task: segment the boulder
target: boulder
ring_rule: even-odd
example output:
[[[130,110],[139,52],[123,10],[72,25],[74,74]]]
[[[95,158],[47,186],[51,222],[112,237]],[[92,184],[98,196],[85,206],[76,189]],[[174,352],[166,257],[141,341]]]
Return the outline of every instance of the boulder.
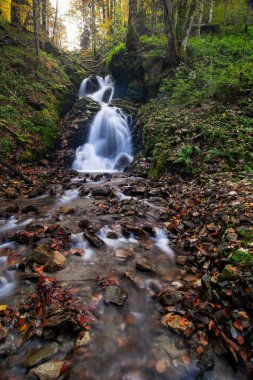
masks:
[[[60,252],[56,251],[55,251],[50,255],[50,259],[47,262],[44,267],[44,270],[48,272],[54,272],[59,271],[65,268],[66,266],[66,259]]]
[[[51,358],[54,355],[58,353],[59,347],[58,343],[54,342],[53,343],[42,348],[34,350],[27,352],[22,363],[24,367],[29,368],[34,366],[38,364],[44,360]]]
[[[136,263],[136,268],[137,270],[145,272],[156,273],[156,268],[154,264],[150,263],[147,259],[143,258],[139,258]]]
[[[86,333],[81,333],[78,337],[75,344],[78,347],[80,347],[88,345],[91,341],[91,336],[89,332],[89,331],[84,332]]]
[[[35,375],[40,379],[38,380],[54,380],[58,379],[61,373],[61,370],[64,365],[64,362],[62,361],[52,361],[47,363],[46,363],[39,366],[33,369],[28,374]]]
[[[87,230],[86,229],[83,233],[84,238],[87,239],[90,244],[94,247],[99,249],[104,248],[105,248],[105,244],[103,240],[96,236],[95,233],[90,232]]]
[[[124,261],[133,257],[133,249],[129,248],[117,248],[114,252],[114,257],[117,259]]]
[[[123,306],[127,299],[128,295],[128,294],[125,290],[118,286],[108,286],[106,289],[104,298],[104,302],[107,303],[111,303],[117,306]]]
[[[180,334],[184,334],[188,328],[193,328],[193,325],[191,321],[190,321],[186,318],[173,313],[169,313],[165,315],[164,315],[161,321],[162,324],[169,327],[170,329],[176,333]]]
[[[29,262],[35,262],[42,265],[45,265],[49,259],[50,259],[51,255],[46,245],[39,245],[33,252],[33,253],[26,258],[26,261]]]

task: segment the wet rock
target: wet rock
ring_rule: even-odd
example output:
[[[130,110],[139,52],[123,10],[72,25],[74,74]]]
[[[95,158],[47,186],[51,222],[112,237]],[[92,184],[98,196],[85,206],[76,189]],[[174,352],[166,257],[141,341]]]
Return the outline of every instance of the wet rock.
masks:
[[[87,331],[83,333],[79,335],[79,336],[76,341],[75,345],[78,347],[80,347],[88,345],[91,341],[91,336],[89,332]]]
[[[84,238],[86,238],[92,246],[99,249],[104,248],[105,248],[105,244],[103,240],[98,237],[93,233],[90,232],[86,230],[83,233]]]
[[[103,186],[105,187],[98,188],[94,188],[91,190],[92,196],[107,197],[109,197],[110,193],[111,190],[109,186]]]
[[[16,242],[22,244],[29,244],[33,239],[34,235],[30,233],[27,231],[18,231],[18,232],[14,234],[13,239]]]
[[[176,333],[180,334],[184,334],[188,328],[193,328],[193,324],[186,318],[173,313],[169,313],[165,315],[164,315],[161,321],[162,324],[169,327],[170,329]]]
[[[223,278],[227,279],[228,280],[235,280],[241,277],[240,271],[235,267],[231,265],[226,265],[223,270],[222,273]]]
[[[54,272],[59,271],[65,268],[66,266],[66,258],[59,252],[58,251],[54,251],[50,256],[50,259],[49,259],[44,267],[44,270],[48,272]]]
[[[16,204],[11,204],[13,205],[8,205],[10,206],[6,207],[5,212],[8,214],[14,214],[18,212],[19,210],[19,206]]]
[[[60,208],[60,212],[65,215],[73,215],[75,212],[75,208],[71,207],[69,207],[65,206],[67,207],[62,207]]]
[[[149,236],[147,232],[143,230],[140,226],[133,224],[128,223],[124,223],[123,225],[122,223],[122,231],[123,235],[128,236],[132,233],[136,236],[142,238],[148,238]]]
[[[201,279],[202,288],[202,292],[203,298],[209,300],[209,301],[212,300],[212,292],[211,283],[211,279],[209,275],[204,275]]]
[[[123,306],[127,300],[128,294],[125,290],[118,286],[108,286],[106,289],[104,298],[104,302],[106,303],[110,303],[114,304],[118,306]]]
[[[107,234],[107,238],[110,239],[116,239],[114,240],[118,239],[118,234],[114,231],[108,231]]]
[[[139,258],[136,263],[136,269],[140,271],[154,273],[156,272],[156,268],[154,264],[150,263],[147,259],[143,258]]]
[[[46,264],[48,260],[49,260],[51,256],[50,252],[48,252],[48,247],[45,245],[39,245],[33,252],[32,254],[28,256],[25,260],[27,262],[35,262],[42,265]]]
[[[25,207],[21,210],[22,214],[34,213],[38,213],[39,210],[38,207],[35,206],[31,204],[32,205],[29,205]]]
[[[103,98],[102,96],[102,101],[106,103],[108,103],[110,99],[112,92],[112,88],[108,88],[104,93]]]
[[[58,343],[54,342],[53,343],[44,347],[43,348],[34,350],[27,353],[26,354],[22,363],[24,367],[28,368],[32,367],[41,362],[50,358],[54,355],[58,353],[59,347]]]
[[[116,162],[114,168],[116,170],[122,170],[129,167],[131,163],[131,159],[130,159],[129,155],[122,153],[121,153]]]
[[[159,301],[160,302],[165,306],[171,306],[181,302],[184,300],[184,292],[180,291],[170,290],[162,292],[158,297]]]
[[[119,248],[114,251],[114,257],[120,260],[124,260],[122,261],[129,259],[133,257],[133,250],[130,248]]]
[[[61,373],[61,369],[63,368],[64,364],[64,362],[62,361],[53,361],[41,365],[33,369],[28,374],[35,375],[41,380],[57,380]]]
[[[205,349],[198,363],[197,363],[199,368],[201,372],[205,372],[208,371],[213,370],[214,366],[215,366],[214,355],[212,350],[210,346],[208,345]]]

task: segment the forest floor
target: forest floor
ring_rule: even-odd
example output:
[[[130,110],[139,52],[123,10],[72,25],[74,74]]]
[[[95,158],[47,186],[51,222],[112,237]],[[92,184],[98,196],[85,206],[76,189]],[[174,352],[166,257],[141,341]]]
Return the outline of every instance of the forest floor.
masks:
[[[66,371],[65,379],[97,376],[101,370],[97,352],[100,340],[107,346],[108,324],[115,323],[115,337],[112,332],[113,343],[121,353],[118,357],[121,369],[115,370],[115,380],[132,370],[137,364],[124,363],[126,352],[131,352],[129,339],[140,326],[137,320],[133,321],[134,301],[138,297],[143,303],[156,301],[156,305],[142,311],[148,320],[148,328],[163,340],[159,344],[153,336],[149,338],[160,347],[158,351],[151,350],[143,365],[142,376],[163,379],[173,370],[174,376],[180,376],[194,368],[192,378],[207,370],[230,371],[222,362],[225,357],[234,369],[246,365],[249,378],[252,370],[252,301],[253,293],[252,270],[252,221],[253,213],[252,180],[247,176],[239,179],[232,173],[200,176],[196,179],[183,178],[179,175],[168,174],[157,181],[121,174],[119,178],[108,175],[93,175],[77,178],[77,172],[54,168],[46,161],[44,167],[18,167],[25,175],[34,181],[35,187],[29,187],[5,174],[6,202],[0,211],[3,222],[0,232],[2,237],[1,256],[8,256],[7,270],[18,269],[15,275],[19,282],[19,287],[0,309],[1,324],[2,355],[8,353],[8,366],[11,362],[15,379],[23,379],[26,372],[20,368],[27,368],[32,373],[44,373],[51,365],[57,376]],[[168,236],[170,249],[164,252],[157,236],[157,228]],[[164,355],[164,345],[179,342],[171,334],[169,330],[182,336],[183,347],[177,343],[173,350]],[[63,338],[66,346],[50,353],[41,350],[45,345],[59,344]],[[74,245],[70,236],[83,234],[89,245]],[[116,316],[102,306],[103,302],[124,306],[121,312],[117,307]],[[34,360],[30,348],[34,348],[40,358],[35,364],[27,364],[23,361]],[[118,331],[119,319],[123,317],[127,327],[124,333]],[[12,218],[16,221],[13,232],[4,228]],[[110,379],[112,367],[108,365],[104,369]],[[243,379],[247,376],[240,369],[236,376]],[[86,357],[86,365],[80,363],[80,357]],[[73,269],[76,274],[77,283],[73,283]],[[5,246],[6,242],[15,242],[15,246]],[[58,303],[64,298],[64,310]],[[166,327],[159,331],[159,321]],[[30,342],[27,349],[22,348],[25,342]],[[103,336],[97,329],[102,324]],[[27,227],[18,227],[28,221]],[[76,256],[85,256],[77,262]],[[77,269],[81,264],[83,268],[79,273]],[[2,372],[7,368],[2,363]],[[51,344],[47,344],[49,333]],[[73,303],[70,313],[69,302]],[[143,355],[141,348],[139,354],[142,359]],[[7,370],[6,379],[11,374]]]

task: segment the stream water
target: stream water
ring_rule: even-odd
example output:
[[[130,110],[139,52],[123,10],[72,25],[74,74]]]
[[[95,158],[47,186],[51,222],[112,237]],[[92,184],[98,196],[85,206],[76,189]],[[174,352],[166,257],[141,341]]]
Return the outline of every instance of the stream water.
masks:
[[[25,256],[28,246],[13,243],[12,234],[18,230],[24,230],[32,222],[46,227],[56,223],[71,229],[71,247],[85,249],[84,257],[70,256],[65,269],[53,274],[59,282],[77,288],[85,304],[95,306],[99,317],[99,324],[91,331],[92,341],[82,352],[75,351],[68,355],[74,345],[74,336],[62,337],[60,350],[54,359],[71,358],[71,370],[60,379],[101,380],[193,380],[199,378],[197,366],[182,338],[174,334],[160,324],[162,314],[153,296],[170,281],[175,290],[179,287],[180,271],[174,263],[175,251],[170,243],[169,237],[159,217],[161,212],[166,206],[166,201],[147,199],[143,195],[131,196],[123,195],[125,187],[144,186],[146,181],[142,178],[136,178],[119,172],[110,175],[80,174],[62,186],[53,186],[45,192],[44,196],[33,200],[21,199],[16,202],[20,209],[31,204],[38,208],[38,213],[31,213],[24,217],[20,211],[0,221],[0,303],[15,307],[33,293],[35,286],[33,282],[23,278],[23,274],[15,263]],[[102,108],[92,123],[88,142],[77,149],[75,162],[72,166],[80,171],[115,171],[117,162],[123,153],[131,161],[131,142],[129,126],[127,118],[122,111],[102,103]],[[27,372],[21,364],[26,351],[32,347],[40,347],[45,344],[38,338],[18,349],[11,351],[13,341],[10,335],[4,345],[0,347],[0,379],[10,379],[11,374],[16,380],[27,379]],[[104,295],[96,280],[98,276],[103,277],[113,273],[119,279],[120,285],[129,295],[123,307],[105,304],[103,300]],[[96,233],[105,243],[107,248],[99,249],[92,247],[84,237],[78,223],[85,218],[97,226]],[[217,359],[214,371],[209,372],[200,377],[206,380],[232,380],[236,376],[225,360]],[[126,221],[134,225],[148,224],[154,232],[144,239],[134,233],[127,235],[122,231],[122,224]],[[104,91],[110,89],[113,95],[113,82],[109,77],[104,80],[99,79],[100,90],[91,96],[102,102]],[[141,258],[150,261],[156,267],[155,274],[136,270],[136,261]],[[115,251],[120,248],[131,252],[131,257],[122,260],[115,256]],[[113,198],[93,195],[95,190],[104,189],[109,186]],[[80,90],[80,96],[85,96],[85,81]],[[241,380],[245,377],[238,372],[236,379]],[[9,356],[5,353],[12,352]]]
[[[111,77],[109,75],[104,79],[97,76],[99,87],[98,91],[88,95],[95,100],[101,103],[101,110],[99,111],[91,124],[88,139],[84,144],[77,148],[75,160],[73,164],[73,169],[85,172],[106,172],[122,170],[130,165],[133,158],[132,153],[132,149],[130,128],[131,118],[127,117],[121,109],[116,107],[111,107],[110,103],[113,98],[114,90],[114,83]],[[87,78],[82,83],[79,93],[80,98],[86,96]]]

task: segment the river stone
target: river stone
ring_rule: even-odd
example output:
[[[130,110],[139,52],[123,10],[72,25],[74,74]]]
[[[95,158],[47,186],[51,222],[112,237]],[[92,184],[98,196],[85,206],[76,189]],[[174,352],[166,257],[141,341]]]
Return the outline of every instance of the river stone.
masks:
[[[65,268],[66,266],[66,259],[60,252],[56,251],[55,251],[50,255],[50,259],[49,259],[44,267],[45,271],[49,272],[53,272],[61,270]]]
[[[107,238],[109,239],[113,239],[114,240],[118,239],[118,234],[114,231],[108,231],[107,234]]]
[[[42,361],[50,358],[54,355],[58,353],[59,347],[58,343],[54,342],[53,343],[44,347],[43,348],[30,351],[26,354],[22,363],[24,367],[29,368],[34,366]]]
[[[63,367],[64,363],[63,361],[56,361],[52,362],[49,362],[41,365],[33,369],[28,373],[30,374],[34,374],[41,380],[56,380],[60,376],[62,367]]]
[[[171,313],[167,313],[169,314],[164,315],[161,321],[162,324],[169,327],[170,329],[176,333],[181,334],[183,334],[188,328],[192,328],[193,326],[192,322],[190,322],[187,318],[179,316],[179,315]]]
[[[184,299],[184,293],[185,292],[173,290],[175,291],[166,291],[162,293],[159,297],[159,302],[160,302],[165,306],[171,306],[183,301]]]
[[[92,196],[108,197],[110,194],[110,192],[111,190],[109,186],[105,186],[103,187],[98,188],[94,188],[91,190]]]
[[[128,296],[128,293],[123,289],[118,286],[108,286],[106,289],[104,298],[104,302],[106,303],[110,303],[114,304],[118,306],[123,306]]]
[[[84,238],[87,239],[92,246],[99,249],[100,248],[105,248],[105,244],[103,240],[98,237],[93,233],[92,233],[87,230],[86,229],[83,233]]]
[[[76,341],[76,343],[75,343],[77,347],[80,347],[88,345],[91,341],[91,336],[89,332],[90,331],[86,331],[83,336],[79,336]]]
[[[48,249],[46,245],[40,245],[24,260],[27,262],[35,262],[42,265],[46,264],[48,260],[49,260],[51,255],[48,251]]]
[[[114,251],[114,257],[120,260],[124,260],[123,261],[128,259],[132,257],[133,257],[133,250],[130,248],[119,248]]]
[[[136,269],[140,271],[154,273],[156,272],[156,268],[154,264],[150,263],[147,259],[143,258],[139,258],[136,263]]]
[[[39,211],[38,207],[35,206],[31,204],[25,207],[21,210],[22,214],[33,213],[37,213]]]

